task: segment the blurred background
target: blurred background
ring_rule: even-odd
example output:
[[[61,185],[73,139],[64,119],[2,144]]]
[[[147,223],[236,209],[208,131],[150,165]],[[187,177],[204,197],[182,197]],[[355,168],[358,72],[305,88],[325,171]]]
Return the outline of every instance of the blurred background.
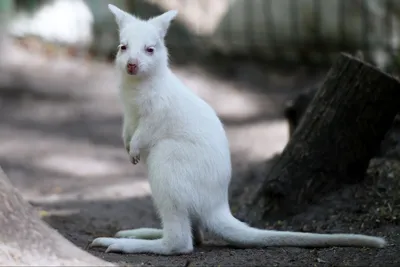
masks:
[[[181,49],[201,45],[201,49],[226,55],[239,54],[245,56],[253,56],[264,60],[287,61],[295,63],[303,63],[307,61],[318,63],[330,61],[337,51],[348,51],[363,50],[368,58],[381,67],[387,67],[397,61],[390,55],[395,55],[399,44],[399,28],[400,2],[396,0],[356,0],[352,1],[338,0],[323,1],[319,0],[223,0],[219,1],[203,0],[114,0],[110,1],[98,0],[74,0],[68,1],[56,0],[3,0],[0,6],[3,16],[9,23],[7,32],[15,38],[37,37],[44,41],[91,51],[98,56],[110,55],[114,53],[117,42],[114,20],[107,8],[107,4],[111,3],[145,18],[156,15],[167,9],[179,9],[179,22],[168,38],[170,47]]]
[[[224,123],[230,140],[235,174],[232,187],[240,190],[247,171],[254,164],[266,161],[282,150],[289,138],[288,125],[283,114],[286,101],[302,90],[319,85],[338,52],[354,53],[362,50],[366,60],[391,73],[397,73],[400,26],[400,0],[136,0],[0,0],[1,34],[0,57],[0,164],[12,182],[37,209],[46,221],[78,246],[83,247],[95,236],[109,235],[123,228],[158,226],[157,215],[153,210],[144,166],[130,164],[121,140],[121,112],[117,94],[117,83],[112,61],[118,44],[117,26],[106,4],[111,3],[142,18],[158,15],[169,9],[179,9],[179,15],[171,27],[167,39],[173,71],[191,88],[214,107]]]

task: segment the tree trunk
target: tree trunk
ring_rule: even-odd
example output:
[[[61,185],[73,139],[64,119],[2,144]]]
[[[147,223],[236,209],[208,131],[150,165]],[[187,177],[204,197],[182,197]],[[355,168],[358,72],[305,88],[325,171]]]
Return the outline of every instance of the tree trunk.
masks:
[[[262,212],[253,219],[281,219],[286,216],[296,214],[305,208],[308,203],[346,183],[355,183],[363,180],[369,161],[379,147],[381,142],[391,125],[400,105],[400,84],[398,80],[382,72],[376,68],[348,55],[341,54],[330,70],[323,84],[317,92],[304,114],[280,157],[270,170],[265,181],[260,188],[253,199],[252,205],[261,208]]]
[[[52,229],[40,219],[38,215],[13,187],[0,167],[0,261],[0,265],[4,266],[23,265],[62,266],[80,266],[84,265],[89,266],[115,266],[89,254],[78,248],[61,236],[59,233]]]

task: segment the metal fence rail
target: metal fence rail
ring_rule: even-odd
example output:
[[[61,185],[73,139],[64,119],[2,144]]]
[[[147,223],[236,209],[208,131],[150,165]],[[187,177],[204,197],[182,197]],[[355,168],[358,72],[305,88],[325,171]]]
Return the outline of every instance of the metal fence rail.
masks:
[[[284,53],[295,50],[298,55],[305,56],[309,54],[332,54],[342,51],[354,52],[361,49],[367,58],[376,61],[385,54],[386,60],[390,57],[397,56],[400,42],[400,0],[238,0],[234,1],[226,0],[227,4],[227,12],[222,17],[214,32],[205,38],[217,39],[220,44],[220,49],[228,50],[234,52],[251,54],[256,50],[258,55],[261,50],[269,50],[267,57],[276,59],[285,58]],[[197,2],[203,0],[175,0],[175,6],[183,13],[191,13],[185,10],[193,9],[194,4],[200,6]],[[208,2],[208,6],[203,3],[201,21],[191,18],[200,30],[202,24],[206,23],[204,14],[211,13],[215,2]],[[168,2],[168,0],[153,0],[153,2]]]

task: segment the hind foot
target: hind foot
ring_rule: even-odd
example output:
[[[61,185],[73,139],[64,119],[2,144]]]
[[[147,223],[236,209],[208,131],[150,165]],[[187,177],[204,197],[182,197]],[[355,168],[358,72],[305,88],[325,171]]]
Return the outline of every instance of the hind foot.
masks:
[[[163,233],[162,229],[150,228],[140,228],[136,229],[131,229],[118,231],[115,235],[115,237],[120,238],[125,238],[142,239],[149,240],[160,239],[163,237]]]
[[[131,229],[118,231],[115,235],[116,238],[122,238],[141,239],[148,240],[161,239],[163,236],[163,231],[162,229],[150,228],[139,228],[137,229]],[[194,227],[192,230],[192,234],[193,240],[195,245],[198,246],[202,245],[204,240],[203,235],[203,230],[198,227]]]
[[[114,252],[115,253],[150,253],[162,255],[179,255],[191,253],[193,251],[193,247],[189,244],[177,242],[178,243],[171,242],[168,240],[161,239],[153,240],[133,239],[127,238],[114,238],[101,237],[94,239],[90,246],[91,247],[106,247],[106,253]]]

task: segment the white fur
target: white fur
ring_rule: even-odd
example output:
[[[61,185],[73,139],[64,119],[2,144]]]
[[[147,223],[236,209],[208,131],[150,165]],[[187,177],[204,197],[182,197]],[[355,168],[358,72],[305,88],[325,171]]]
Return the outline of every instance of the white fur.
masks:
[[[153,229],[145,228],[118,232],[115,238],[97,238],[92,242],[92,246],[106,246],[108,252],[115,251],[127,253],[152,253],[168,255],[193,252],[193,238],[197,244],[202,242],[202,230],[206,229],[233,245],[240,247],[297,246],[317,247],[334,246],[355,246],[382,247],[387,243],[381,238],[362,235],[342,234],[321,234],[271,231],[252,228],[232,216],[228,202],[228,189],[231,177],[231,161],[228,141],[222,124],[213,109],[189,89],[173,74],[168,66],[167,50],[163,40],[171,21],[176,15],[177,11],[169,11],[158,17],[147,21],[141,20],[109,4],[110,9],[114,14],[119,25],[121,43],[127,45],[127,51],[119,51],[116,60],[116,65],[119,70],[121,82],[120,89],[124,110],[123,139],[130,156],[137,159],[140,152],[141,158],[147,165],[151,189],[154,201],[162,221],[163,229]],[[126,70],[128,60],[139,60],[139,71],[137,75],[129,75]],[[155,46],[155,51],[153,55],[146,54],[144,46]]]

